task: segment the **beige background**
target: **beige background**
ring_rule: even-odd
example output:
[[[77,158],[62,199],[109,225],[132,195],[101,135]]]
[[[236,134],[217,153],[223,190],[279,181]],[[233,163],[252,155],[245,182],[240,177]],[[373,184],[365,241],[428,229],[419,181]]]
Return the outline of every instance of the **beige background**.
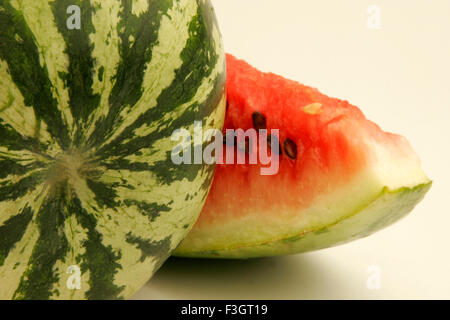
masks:
[[[402,134],[407,137],[422,159],[425,171],[434,181],[434,186],[426,198],[409,216],[390,228],[368,238],[340,247],[307,254],[286,257],[245,261],[206,261],[171,259],[134,298],[139,299],[352,299],[450,298],[450,150],[450,0],[372,0],[308,1],[286,0],[213,0],[227,51],[247,60],[264,71],[272,71],[318,88],[326,94],[346,99],[360,107],[366,115],[387,130]],[[367,29],[367,8],[374,3],[381,8],[381,30]],[[381,269],[381,289],[369,290],[366,284],[369,276],[368,269],[373,264]]]

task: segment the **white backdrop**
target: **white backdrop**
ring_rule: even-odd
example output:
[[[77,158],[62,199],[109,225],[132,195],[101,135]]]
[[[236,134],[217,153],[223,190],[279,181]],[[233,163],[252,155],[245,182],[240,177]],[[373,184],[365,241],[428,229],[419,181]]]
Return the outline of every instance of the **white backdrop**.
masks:
[[[306,254],[286,257],[245,261],[211,261],[170,259],[157,274],[134,298],[139,299],[348,299],[450,298],[450,150],[450,1],[446,0],[383,0],[318,0],[213,0],[227,51],[245,59],[263,71],[271,71],[315,87],[329,95],[348,100],[361,108],[368,118],[376,122],[384,129],[406,136],[421,157],[425,171],[435,182],[425,200],[409,216],[393,226],[370,237],[344,246]],[[380,288],[370,286],[375,274],[380,274]]]

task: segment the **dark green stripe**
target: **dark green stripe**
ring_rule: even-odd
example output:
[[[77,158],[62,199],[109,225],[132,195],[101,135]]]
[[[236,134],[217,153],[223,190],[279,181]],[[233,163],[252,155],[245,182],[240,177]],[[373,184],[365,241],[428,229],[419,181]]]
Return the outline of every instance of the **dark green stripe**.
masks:
[[[154,222],[163,212],[169,212],[172,210],[170,206],[173,202],[174,201],[170,201],[167,205],[163,204],[161,205],[157,203],[151,203],[144,201],[140,201],[127,199],[123,202],[125,206],[129,207],[132,206],[136,206],[141,214],[147,217],[148,217],[150,222]]]
[[[198,111],[194,110],[198,105],[193,106],[187,111],[171,125],[162,131],[159,131],[149,136],[153,140],[148,140],[148,137],[135,137],[134,131],[138,128],[144,125],[148,125],[161,119],[164,115],[169,114],[175,110],[179,106],[192,100],[203,80],[211,74],[217,62],[217,57],[214,46],[214,40],[208,38],[207,33],[208,32],[199,11],[197,15],[192,19],[189,25],[189,37],[185,47],[180,55],[182,62],[182,66],[176,70],[175,79],[169,87],[163,90],[157,101],[157,106],[147,111],[112,142],[101,149],[100,154],[107,156],[118,155],[132,154],[144,147],[149,147],[156,141],[163,137],[170,136],[174,130],[183,127],[192,125],[195,120],[203,120],[205,115],[211,113],[217,106],[205,105]],[[122,144],[123,140],[132,139],[128,143]],[[204,108],[209,109],[207,113]],[[209,40],[205,42],[205,38]]]
[[[208,178],[206,178],[201,188],[203,190],[208,190],[213,178],[215,169],[215,165],[201,164],[194,164],[194,146],[192,140],[191,147],[191,159],[190,164],[184,164],[176,165],[172,162],[171,155],[172,151],[168,151],[164,160],[157,161],[150,165],[146,164],[146,170],[153,172],[161,183],[169,185],[175,181],[179,181],[185,179],[189,181],[195,180],[199,173],[207,174]],[[219,103],[222,96],[224,82],[217,80],[215,89],[210,95],[204,104],[198,106],[200,113],[196,112],[194,107],[187,110],[183,115],[173,122],[172,129],[186,127],[194,122],[189,120],[193,117],[199,117],[196,119],[203,119],[207,117],[212,113]],[[157,140],[156,133],[153,133],[144,138],[152,142]],[[161,130],[160,134],[171,134],[171,129]],[[204,150],[210,142],[207,141],[203,143],[202,150]],[[130,166],[131,170],[138,166]],[[121,162],[117,162],[117,166],[121,164]],[[204,120],[202,125],[206,125]]]
[[[153,258],[156,262],[156,269],[170,256],[171,244],[171,236],[159,241],[154,241],[135,236],[130,231],[127,235],[126,241],[131,244],[135,245],[141,252],[141,257],[139,262],[143,262],[149,258]]]
[[[0,0],[0,58],[8,63],[9,68],[12,78],[24,97],[24,101],[27,106],[33,107],[38,120],[43,120],[48,126],[48,130],[54,139],[64,148],[69,145],[69,137],[68,130],[63,120],[61,113],[57,107],[57,102],[53,97],[51,89],[52,85],[49,79],[48,72],[46,68],[41,67],[39,53],[33,34],[27,25],[21,12],[14,9],[7,0]]]
[[[157,130],[144,137],[135,137],[134,130],[144,125],[149,125],[181,105],[192,100],[205,77],[210,75],[217,63],[218,57],[215,52],[214,39],[210,33],[211,26],[207,25],[200,14],[200,7],[199,12],[191,21],[189,27],[190,35],[186,46],[182,52],[181,57],[183,64],[176,72],[176,77],[172,84],[161,93],[157,100],[157,107],[149,110],[114,140],[99,151],[102,159],[113,156],[123,157],[112,164],[104,164],[111,169],[125,169],[133,171],[150,170],[158,174],[161,182],[167,183],[189,177],[192,181],[203,167],[202,165],[186,165],[176,166],[172,163],[169,151],[166,159],[153,166],[143,163],[133,163],[123,158],[131,154],[139,154],[139,150],[150,147],[161,138],[170,136],[175,129],[191,126],[197,120],[203,120],[213,112],[219,103],[224,88],[225,74],[221,74],[214,80],[215,86],[205,103],[201,105],[194,104],[164,129]],[[123,143],[128,138],[129,142]]]
[[[93,77],[95,73],[94,64],[94,60],[92,56],[93,47],[90,42],[89,35],[95,31],[92,21],[92,12],[93,10],[89,1],[61,0],[51,3],[56,24],[66,44],[66,48],[65,52],[69,58],[69,65],[68,72],[60,75],[69,91],[70,103],[70,107],[75,123],[77,127],[75,132],[75,146],[83,142],[83,125],[86,125],[89,115],[100,106],[100,95],[93,93]],[[68,19],[67,8],[71,5],[78,5],[81,10],[81,30],[69,30],[66,24]]]
[[[79,199],[75,198],[70,203],[68,208],[70,212],[75,213],[79,222],[84,229],[87,229],[87,239],[83,245],[86,250],[84,254],[78,258],[82,261],[81,268],[82,273],[89,271],[89,280],[90,288],[86,293],[86,299],[119,299],[124,287],[117,287],[114,283],[115,274],[122,268],[118,261],[121,259],[121,253],[116,253],[111,246],[106,246],[102,244],[103,236],[96,229],[97,219],[94,215],[89,213],[83,208]]]
[[[168,159],[155,162],[154,165],[149,166],[149,170],[155,173],[158,179],[159,183],[169,185],[175,181],[180,181],[184,179],[192,182],[198,177],[201,172],[202,175],[206,174],[207,176],[200,189],[204,191],[208,190],[213,177],[215,169],[215,165],[199,164],[188,164],[174,165],[172,161],[170,155],[170,151],[167,154]]]
[[[7,124],[0,119],[0,146],[5,147],[9,150],[13,150],[17,151],[24,150],[33,151],[41,149],[45,149],[45,146],[39,143],[39,141],[33,138],[29,137],[24,137],[8,124]]]
[[[148,171],[149,167],[148,163],[137,162],[133,162],[129,160],[122,158],[120,158],[110,163],[105,163],[104,166],[108,169],[112,170],[116,170],[125,169],[131,171]],[[134,154],[140,155],[139,151]],[[126,154],[128,155],[133,153],[131,152]],[[122,155],[124,157],[127,155]]]
[[[118,187],[118,184],[111,185],[94,180],[90,179],[87,179],[87,184],[89,188],[95,195],[95,200],[102,209],[107,208],[115,208],[118,206],[118,202],[116,202],[117,194],[113,187]]]
[[[171,155],[170,151],[166,153],[166,158],[148,166],[147,170],[151,171],[155,174],[157,178],[159,183],[169,185],[175,181],[180,181],[185,179],[191,182],[195,180],[198,176],[199,172],[203,170],[214,170],[215,166],[211,165],[203,164],[194,164],[193,159],[193,155],[192,153],[191,164],[184,164],[176,165],[172,162]],[[192,151],[193,154],[193,148]]]
[[[41,207],[37,215],[37,221],[39,232],[39,237],[33,249],[32,254],[28,263],[30,267],[23,275],[19,286],[14,295],[14,299],[33,300],[41,300],[48,299],[54,294],[54,284],[60,280],[58,272],[54,270],[54,265],[59,261],[64,261],[65,256],[70,250],[69,244],[64,232],[64,224],[67,213],[66,189],[62,188],[59,190],[53,190],[53,197],[47,198]],[[59,270],[59,274],[65,274],[66,270]]]
[[[21,213],[11,218],[4,223],[0,228],[0,266],[3,266],[6,259],[10,251],[14,248],[15,244],[21,240],[33,216],[33,212],[31,208],[27,207],[21,211]]]
[[[109,100],[110,111],[106,117],[99,120],[95,125],[95,129],[89,141],[89,145],[100,145],[113,134],[114,125],[123,121],[120,117],[120,113],[127,105],[134,106],[141,97],[143,92],[142,88],[144,73],[146,69],[146,64],[151,60],[153,47],[157,44],[157,40],[161,19],[173,5],[173,0],[149,1],[149,11],[137,17],[132,14],[132,0],[122,0],[122,10],[120,14],[121,21],[117,28],[121,40],[119,49],[121,58],[115,78],[116,82],[112,90]],[[129,43],[130,36],[133,36],[135,40],[133,44]]]
[[[169,184],[175,181],[186,179],[192,181],[197,177],[200,170],[207,171],[209,178],[205,180],[204,190],[208,189],[212,178],[215,166],[203,164],[194,164],[193,141],[191,144],[191,164],[187,164],[175,165],[171,159],[171,151],[167,152],[164,160],[157,161],[153,164],[135,162],[125,159],[129,154],[135,154],[139,155],[141,148],[148,147],[149,142],[153,143],[164,136],[170,136],[175,128],[179,128],[186,127],[192,124],[195,119],[203,119],[207,117],[212,113],[219,103],[222,97],[223,87],[224,80],[216,80],[216,87],[205,102],[201,105],[195,105],[184,112],[183,115],[176,119],[170,127],[150,134],[144,137],[137,137],[128,143],[121,145],[116,145],[111,152],[111,156],[118,156],[123,157],[112,162],[104,162],[102,165],[109,169],[114,170],[126,169],[132,171],[150,171],[155,173],[160,183]],[[205,142],[202,148],[203,151],[209,142]],[[104,152],[107,156],[109,152]]]
[[[44,166],[42,163],[36,162],[26,165],[24,165],[20,164],[20,160],[18,160],[2,159],[0,155],[0,179],[4,179],[5,178],[9,175],[13,175],[20,176],[25,174],[31,170],[38,169],[36,168],[41,168]]]
[[[46,176],[46,172],[38,171],[40,172],[35,172],[28,176],[21,179],[17,182],[11,184],[11,181],[7,181],[0,184],[0,202],[5,201],[12,200],[16,200],[24,196],[32,189],[40,184],[45,180]]]

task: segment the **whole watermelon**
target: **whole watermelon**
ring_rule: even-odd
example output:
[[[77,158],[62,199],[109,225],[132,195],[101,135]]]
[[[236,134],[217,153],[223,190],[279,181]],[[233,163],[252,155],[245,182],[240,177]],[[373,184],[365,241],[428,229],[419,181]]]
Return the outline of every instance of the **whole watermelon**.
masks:
[[[36,1],[14,0],[0,0],[0,299],[111,299],[128,298],[147,281],[183,239],[201,210],[214,173],[214,167],[206,165],[174,165],[171,159],[172,133],[181,128],[192,130],[195,121],[202,121],[204,128],[221,128],[225,110],[224,84],[225,80],[225,59],[219,31],[209,0],[42,0]]]

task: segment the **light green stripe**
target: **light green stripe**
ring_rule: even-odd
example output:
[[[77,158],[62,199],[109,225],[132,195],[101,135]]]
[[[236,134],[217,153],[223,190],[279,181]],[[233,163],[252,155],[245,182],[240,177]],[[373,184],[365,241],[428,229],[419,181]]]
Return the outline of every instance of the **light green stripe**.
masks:
[[[169,214],[163,214],[161,219],[157,218],[151,226],[151,232],[155,240],[162,240],[175,228],[183,226],[190,223],[193,212],[200,212],[203,202],[203,197],[207,191],[203,190],[203,183],[207,178],[209,173],[207,171],[199,170],[197,175],[192,182],[192,184],[187,184],[185,180],[175,181],[170,185],[158,185],[158,188],[153,187],[157,184],[157,177],[152,172],[148,171],[133,172],[126,170],[105,170],[101,178],[101,181],[110,185],[119,184],[114,188],[118,199],[122,199],[124,203],[128,200],[145,201],[150,203],[169,204],[171,210]],[[142,225],[148,224],[147,217],[142,216],[142,214],[136,206],[131,206],[119,209],[125,211],[121,214],[117,215],[116,219],[121,219],[127,215],[131,216],[132,224],[127,230],[132,231],[135,235],[147,238],[149,233],[145,234],[145,230]],[[183,233],[172,232],[176,235],[172,239],[172,243],[182,240],[177,237],[182,237]],[[191,201],[186,201],[186,195],[192,195]],[[120,223],[129,224],[130,222],[123,221]]]
[[[95,129],[88,141],[89,146],[99,146],[103,144],[105,140],[113,134],[113,130],[123,119],[118,116],[124,108],[135,105],[142,95],[142,85],[147,63],[151,60],[153,47],[158,45],[157,40],[161,19],[173,5],[173,1],[154,1],[148,11],[142,14],[138,17],[132,14],[133,4],[132,0],[122,0],[122,5],[120,15],[120,22],[118,26],[121,43],[119,47],[121,60],[115,78],[115,84],[113,89],[109,98],[109,112],[107,118],[101,118],[95,124]]]
[[[174,121],[180,118],[186,110],[196,105],[203,105],[209,97],[209,94],[214,91],[214,89],[217,84],[216,79],[224,73],[224,68],[225,64],[224,61],[225,57],[218,53],[218,61],[210,75],[203,80],[194,97],[189,101],[176,108],[173,112],[164,114],[163,118],[157,121],[142,125],[134,131],[134,138],[145,137],[154,132],[166,128],[171,127]],[[169,137],[161,139],[165,141],[156,141],[151,149],[144,148],[139,151],[146,155],[153,150],[166,150],[161,146],[166,146],[173,143]],[[127,139],[121,143],[125,144],[131,141],[133,139]],[[193,130],[193,122],[191,128]],[[133,159],[136,155],[132,155]]]
[[[69,143],[69,138],[68,129],[63,119],[63,116],[58,108],[58,101],[54,98],[52,88],[53,86],[48,77],[49,73],[42,61],[42,57],[36,44],[35,37],[26,22],[22,12],[15,9],[9,1],[0,1],[0,59],[7,62],[11,76],[24,98],[25,105],[33,108],[39,122],[43,121],[48,125],[47,130],[55,140],[62,147],[66,147]]]
[[[12,248],[14,248],[15,244],[20,241],[23,235],[33,216],[33,212],[30,207],[26,207],[17,214],[12,217],[0,226],[0,266],[3,266],[5,260]]]
[[[2,282],[0,286],[0,297],[7,299],[12,299],[23,274],[29,268],[29,260],[32,254],[35,245],[39,237],[38,227],[34,219],[28,226],[22,238],[9,253],[5,261],[4,266],[0,268],[0,278]],[[16,203],[16,209],[23,208],[25,204],[29,206],[34,214],[35,215],[39,210],[46,196],[46,190],[40,188],[29,195],[21,201]]]
[[[0,201],[0,225],[2,225],[10,218],[14,215],[21,211],[28,205],[31,203],[42,193],[44,185],[43,184],[37,185],[30,189],[21,196],[10,199],[4,201]],[[0,184],[5,184],[6,187],[15,181],[17,182],[36,173],[37,170],[33,171],[31,170],[22,176],[18,176],[12,177],[8,184],[8,180],[0,180]]]
[[[92,15],[92,23],[96,31],[88,36],[93,47],[92,56],[95,61],[95,72],[93,78],[93,93],[101,96],[100,107],[95,110],[88,121],[89,125],[86,131],[86,136],[90,136],[95,128],[96,122],[102,117],[106,117],[110,111],[109,104],[109,98],[116,81],[114,77],[116,74],[120,61],[120,54],[119,50],[120,40],[118,32],[118,26],[120,19],[119,13],[121,9],[121,5],[120,1],[91,0],[91,4],[97,8]]]
[[[54,18],[50,4],[51,1],[44,0],[34,1],[15,0],[11,2],[15,9],[21,11],[27,24],[34,36],[37,47],[39,51],[42,67],[47,68],[49,79],[52,84],[52,90],[53,96],[58,102],[56,106],[61,113],[64,122],[71,133],[73,126],[73,119],[69,104],[69,93],[59,73],[68,73],[69,61],[66,51],[66,46],[64,40],[55,23]]]
[[[85,292],[88,287],[89,289],[90,274],[90,270],[84,270],[80,276],[80,290],[68,287],[67,282],[74,273],[69,273],[69,267],[74,266],[81,269],[81,260],[83,255],[86,254],[86,249],[84,245],[88,239],[87,234],[88,230],[82,227],[75,214],[72,214],[66,218],[64,224],[64,235],[68,242],[69,250],[64,258],[64,261],[58,260],[53,267],[53,272],[58,276],[59,280],[53,284],[54,293],[49,299],[74,300],[80,300],[85,298]]]
[[[25,105],[23,96],[11,77],[7,63],[4,61],[0,60],[0,119],[13,128],[17,132],[23,136],[35,139],[50,147],[45,151],[50,155],[54,155],[61,150],[60,149],[47,130],[47,125],[43,122],[38,122],[35,115],[34,109]]]
[[[139,16],[149,10],[149,1],[147,0],[133,0],[132,3],[132,11],[133,15],[138,16]]]
[[[26,270],[22,276],[19,286],[14,294],[14,298],[20,300],[46,300],[50,298],[54,292],[54,283],[58,281],[59,274],[53,268],[57,261],[64,259],[69,249],[67,240],[63,231],[63,227],[66,214],[66,193],[65,186],[61,188],[53,188],[49,190],[49,194],[43,202],[36,214],[35,220],[39,231],[39,237],[35,245]]]
[[[90,190],[86,182],[80,179],[79,181],[74,181],[73,186],[79,200],[79,205],[83,208],[85,212],[82,218],[78,212],[78,220],[82,219],[86,225],[89,216],[91,221],[95,216],[95,225],[91,226],[89,231],[91,234],[99,234],[102,238],[95,240],[96,246],[100,246],[109,250],[111,255],[115,255],[114,262],[110,267],[115,271],[108,273],[113,278],[106,281],[96,282],[97,278],[90,278],[90,286],[94,290],[87,295],[95,295],[101,293],[95,288],[98,286],[108,286],[121,295],[124,293],[123,290],[130,290],[128,286],[131,282],[121,283],[115,280],[123,273],[129,275],[130,270],[122,262],[129,262],[133,260],[134,252],[132,246],[128,245],[124,245],[125,241],[121,239],[123,230],[127,229],[127,225],[116,223],[116,217],[122,215],[124,220],[129,222],[129,213],[118,212],[118,210],[103,207],[97,202],[95,193]],[[90,270],[98,275],[101,270]],[[113,268],[114,265],[120,266],[121,268]],[[87,296],[87,298],[95,298],[95,296]],[[107,229],[103,226],[110,224]],[[93,252],[86,252],[87,256]],[[109,294],[106,290],[103,294]],[[87,260],[88,269],[90,264]],[[89,240],[94,241],[94,239]]]
[[[12,299],[24,272],[27,270],[29,259],[31,255],[35,244],[39,236],[37,226],[33,221],[28,227],[23,238],[22,239],[9,254],[4,265],[0,270],[0,279],[2,279],[2,284],[0,287],[0,296],[3,299]]]
[[[163,16],[159,30],[158,35],[157,45],[153,48],[151,61],[147,64],[142,87],[143,93],[140,99],[135,105],[124,108],[120,114],[121,122],[114,129],[114,133],[109,139],[105,141],[104,145],[108,144],[121,134],[125,129],[131,125],[143,114],[153,107],[157,106],[157,99],[163,90],[169,86],[174,80],[176,75],[175,72],[182,64],[181,53],[185,47],[189,36],[189,23],[197,12],[198,8],[195,1],[183,0],[178,2],[174,3],[174,7],[168,11],[167,16]]]
[[[116,272],[113,284],[118,288],[125,287],[123,293],[126,296],[131,293],[136,289],[128,285],[132,282],[133,275],[145,273],[145,270],[153,270],[156,266],[159,260],[148,259],[141,263],[142,251],[135,244],[126,242],[127,236],[130,232],[141,237],[148,237],[150,234],[154,240],[163,240],[170,233],[170,229],[159,230],[149,223],[149,218],[142,213],[137,206],[132,205],[130,206],[125,205],[126,200],[145,200],[147,192],[134,192],[125,194],[125,187],[113,187],[114,191],[118,193],[116,201],[121,201],[117,207],[113,208],[104,207],[97,201],[95,193],[91,191],[85,180],[80,180],[71,182],[83,208],[88,212],[96,216],[97,220],[96,231],[103,235],[102,242],[103,246],[112,248],[116,254],[121,256],[117,262],[123,267]],[[129,187],[138,188],[143,184],[150,188],[155,185],[149,180],[142,180],[147,177],[142,176],[143,179],[135,180],[130,179],[125,181]],[[107,182],[103,180],[100,182],[110,185],[111,179]],[[117,183],[120,180],[115,180],[113,184]]]

